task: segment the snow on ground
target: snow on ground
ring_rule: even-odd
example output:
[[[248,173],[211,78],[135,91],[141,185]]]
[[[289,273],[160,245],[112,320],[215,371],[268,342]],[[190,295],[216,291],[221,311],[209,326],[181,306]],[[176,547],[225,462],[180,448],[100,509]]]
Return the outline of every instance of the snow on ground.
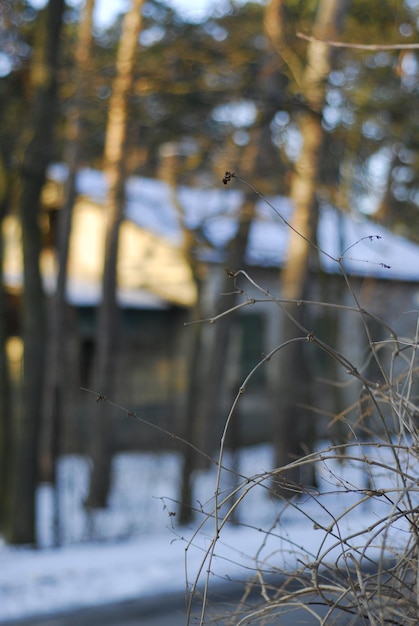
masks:
[[[59,468],[59,478],[62,489],[61,510],[61,548],[51,548],[51,495],[46,487],[39,490],[39,541],[43,548],[37,550],[0,545],[0,621],[24,616],[163,594],[167,592],[184,592],[186,583],[193,584],[213,539],[215,527],[213,517],[204,518],[211,510],[217,470],[197,473],[194,499],[203,512],[191,528],[176,527],[175,505],[180,468],[179,458],[174,454],[120,454],[114,462],[114,482],[108,511],[87,515],[82,506],[89,480],[89,464],[80,456],[63,458]],[[319,550],[333,563],[342,550],[332,536],[326,539],[323,528],[330,527],[342,512],[359,502],[372,478],[377,484],[383,477],[378,474],[368,476],[358,463],[341,467],[333,459],[323,462],[319,474],[322,490],[331,492],[319,504],[317,498],[307,497],[295,506],[284,507],[268,497],[267,482],[244,482],[238,494],[246,494],[237,510],[236,524],[226,525],[221,531],[210,566],[212,583],[223,577],[235,578],[250,575],[256,564],[269,571],[276,568],[291,569],[317,559]],[[389,505],[377,498],[366,501],[338,520],[339,533],[355,533],[358,528],[372,526],[381,518],[385,519]],[[242,453],[237,466],[242,476],[256,476],[272,468],[272,449],[268,446],[258,446]],[[235,488],[229,473],[221,477],[220,490],[221,497]],[[399,538],[403,536],[404,528],[400,521],[397,531]],[[225,457],[224,462],[234,466],[234,458]],[[223,514],[231,505],[231,501],[220,509]],[[354,537],[354,545],[366,539]],[[268,535],[260,529],[272,529]]]

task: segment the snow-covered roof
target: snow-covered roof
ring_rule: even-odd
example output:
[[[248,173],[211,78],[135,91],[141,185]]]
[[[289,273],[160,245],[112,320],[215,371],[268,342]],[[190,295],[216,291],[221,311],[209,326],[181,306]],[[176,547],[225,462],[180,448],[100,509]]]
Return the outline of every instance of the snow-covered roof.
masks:
[[[337,263],[328,257],[343,258],[346,270],[352,274],[413,281],[419,280],[419,246],[362,217],[342,212],[330,206],[321,206],[318,226],[318,244],[328,255],[321,255],[322,268],[329,272],[337,271]],[[243,194],[237,189],[227,189],[220,185],[220,189],[196,189],[180,187],[176,190],[177,200],[184,214],[185,225],[192,229],[203,227],[205,234],[217,249],[222,248],[235,233],[237,226],[236,218],[243,200]],[[181,240],[180,223],[169,186],[163,181],[134,177],[128,180],[126,217],[140,226],[179,244]],[[266,266],[281,266],[285,260],[289,229],[272,208],[261,200],[257,201],[257,216],[251,227],[246,261],[251,264]],[[105,199],[106,185],[103,173],[86,169],[80,172],[78,182],[80,193],[88,195],[93,192],[99,201]],[[292,206],[289,200],[283,197],[267,199],[287,221],[292,218]]]
[[[197,237],[203,242],[201,252],[208,259],[223,262],[226,247],[238,228],[238,216],[245,196],[236,186],[201,189],[180,186],[173,190],[165,181],[136,177],[130,177],[127,182],[126,196],[125,223],[130,223],[175,249],[181,250],[183,238],[183,225],[197,233]],[[325,205],[320,210],[317,235],[319,247],[326,253],[318,256],[321,268],[328,273],[336,273],[340,271],[337,259],[341,259],[348,274],[394,280],[419,281],[419,246],[362,217],[342,212],[333,207]],[[286,197],[268,198],[268,203],[258,198],[256,206],[256,216],[251,226],[245,262],[250,265],[265,267],[281,267],[285,261],[290,230],[284,220],[288,222],[292,219],[292,204]],[[77,190],[80,195],[92,202],[101,205],[105,202],[107,189],[106,178],[102,172],[85,168],[78,173]],[[49,178],[57,182],[65,181],[66,171],[64,165],[53,165],[49,171]],[[139,271],[140,263],[132,263],[132,276]],[[125,258],[125,265],[131,262]],[[130,248],[135,251],[135,244]]]
[[[346,273],[357,276],[370,276],[375,278],[418,282],[419,278],[419,245],[408,240],[367,219],[339,211],[332,207],[326,206],[321,209],[318,230],[318,239],[319,247],[335,258],[342,258]],[[337,263],[323,254],[321,260],[323,269],[328,272],[337,271]]]

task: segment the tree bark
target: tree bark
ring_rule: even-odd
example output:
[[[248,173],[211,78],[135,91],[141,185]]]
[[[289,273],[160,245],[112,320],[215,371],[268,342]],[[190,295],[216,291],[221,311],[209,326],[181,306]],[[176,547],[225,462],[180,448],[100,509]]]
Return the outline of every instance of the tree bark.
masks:
[[[304,331],[304,307],[297,304],[303,298],[307,288],[309,258],[317,222],[317,189],[321,165],[320,158],[324,135],[322,124],[322,112],[325,95],[325,84],[331,68],[331,53],[329,48],[320,41],[313,41],[308,45],[306,62],[303,67],[298,66],[296,61],[285,42],[283,18],[283,0],[272,0],[267,9],[266,30],[273,36],[275,48],[297,76],[305,103],[305,109],[300,113],[299,126],[303,142],[300,156],[296,164],[291,183],[290,196],[294,204],[294,213],[292,218],[286,265],[282,271],[280,293],[283,299],[296,301],[295,305],[284,305],[281,320],[281,342],[291,342],[280,351],[275,363],[277,364],[276,385],[272,392],[274,400],[274,441],[277,467],[282,467],[303,454],[312,445],[314,437],[314,416],[301,407],[309,405],[309,376],[304,357]],[[338,33],[348,4],[346,0],[320,0],[313,30],[314,36],[320,39],[334,39]],[[293,495],[294,490],[292,486],[301,482],[302,478],[298,467],[281,474],[279,481],[273,485],[273,492],[286,497]],[[312,483],[312,477],[306,477],[305,482]]]
[[[13,497],[12,513],[6,536],[11,543],[35,543],[35,495],[38,473],[38,452],[45,357],[45,302],[39,262],[42,245],[40,225],[40,197],[50,159],[53,140],[54,119],[57,106],[57,76],[61,28],[64,10],[64,0],[50,0],[45,12],[44,29],[31,67],[34,90],[33,117],[29,131],[30,137],[25,147],[20,172],[20,192],[19,205],[22,228],[24,287],[22,310],[22,330],[24,350],[22,408],[17,414],[15,434]]]
[[[232,313],[219,319],[212,330],[211,341],[203,341],[203,334],[205,330],[202,325],[202,310],[199,300],[194,313],[194,324],[191,329],[192,334],[189,356],[188,389],[185,414],[185,428],[184,439],[195,447],[186,446],[184,450],[179,515],[180,524],[188,522],[193,516],[192,489],[193,491],[192,474],[203,462],[208,465],[208,459],[218,449],[226,416],[222,412],[222,399],[227,389],[226,380],[226,369],[234,365],[227,361],[232,330],[238,318]],[[242,267],[252,221],[254,216],[255,202],[253,197],[245,200],[240,214],[238,231],[231,245],[232,250],[227,264],[236,270]],[[219,313],[233,306],[237,301],[237,296],[234,292],[231,277],[225,272],[220,293],[233,292],[231,296],[223,300],[217,311]],[[205,456],[198,457],[197,447]],[[198,299],[202,294],[202,287],[198,292]]]
[[[227,364],[226,357],[229,353],[230,338],[236,318],[231,314],[219,319],[211,329],[203,328],[203,322],[198,322],[204,318],[202,299],[204,295],[199,265],[193,255],[194,236],[184,228],[184,239],[188,244],[186,255],[193,269],[197,291],[197,304],[192,315],[193,325],[190,330],[191,334],[187,360],[189,365],[187,382],[188,386],[186,393],[184,439],[193,446],[185,446],[183,453],[183,467],[180,492],[179,523],[186,523],[194,517],[192,473],[203,463],[207,464],[209,459],[219,445],[225,418],[221,411],[221,399],[226,390],[226,368],[232,364]],[[226,265],[236,271],[243,266],[251,226],[255,211],[255,203],[253,194],[245,198],[238,217],[238,230],[230,245],[230,250]],[[261,134],[257,131],[257,138],[250,142],[242,157],[242,175],[246,177],[251,175],[262,143]],[[237,296],[232,288],[232,279],[225,270],[220,293],[232,292],[231,296],[223,300],[216,313],[220,313],[237,303]],[[205,341],[205,331],[212,331],[210,341]],[[200,458],[197,449],[204,453]]]
[[[73,210],[76,197],[76,181],[81,152],[83,109],[85,99],[92,35],[92,19],[94,0],[87,0],[80,20],[78,38],[74,56],[75,67],[74,72],[74,89],[73,100],[69,108],[67,132],[67,155],[68,175],[65,186],[64,203],[58,216],[57,249],[58,271],[56,289],[51,299],[49,314],[49,333],[47,347],[46,375],[44,399],[40,467],[41,479],[56,486],[56,465],[60,451],[63,420],[62,409],[63,397],[66,381],[65,369],[66,365],[66,320],[67,308],[66,301],[67,269]],[[54,507],[54,541],[57,546],[60,542],[59,531],[59,493],[55,488]]]
[[[107,215],[107,228],[102,288],[102,300],[98,316],[97,351],[94,388],[100,395],[112,397],[114,373],[117,366],[118,332],[117,277],[117,266],[119,231],[123,217],[125,200],[127,130],[129,118],[129,100],[132,90],[138,39],[142,23],[141,8],[144,0],[132,0],[131,8],[124,18],[116,65],[117,71],[109,106],[105,148],[105,166],[108,184]],[[110,486],[111,475],[112,435],[111,409],[106,403],[98,403],[93,414],[90,442],[90,452],[93,462],[90,490],[86,503],[88,507],[99,508],[106,507]]]
[[[6,345],[8,334],[7,295],[2,281],[0,287],[0,532],[6,531],[5,522],[9,515],[12,491],[11,486],[12,440],[11,388]],[[0,229],[7,210],[9,191],[9,182],[4,163],[3,156],[0,152]],[[0,238],[0,266],[3,267],[4,257],[3,240]]]

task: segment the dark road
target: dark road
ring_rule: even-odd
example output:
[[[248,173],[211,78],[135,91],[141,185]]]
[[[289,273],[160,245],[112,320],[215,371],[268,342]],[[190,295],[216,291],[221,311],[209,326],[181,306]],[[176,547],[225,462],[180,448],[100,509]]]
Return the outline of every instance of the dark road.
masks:
[[[0,621],[0,626],[186,626],[186,614],[184,597],[177,595],[158,598],[127,601],[116,604],[79,609],[52,615],[47,615],[10,621]],[[233,596],[229,601],[219,602],[211,602],[205,618],[205,624],[215,624],[219,626],[235,626],[239,620],[241,616],[233,616],[234,608],[237,604],[238,598]],[[320,619],[303,608],[297,608],[281,615],[280,622],[282,626],[318,626]],[[355,626],[361,622],[356,620],[351,614],[333,623],[337,626]],[[315,603],[315,598],[311,598],[313,605],[309,607],[319,615],[325,616],[327,609]],[[200,620],[200,612],[198,607],[193,613],[189,622],[191,626],[199,624]],[[264,626],[278,626],[278,615],[270,618],[266,618],[263,622]],[[255,619],[247,621],[248,625],[261,623]]]

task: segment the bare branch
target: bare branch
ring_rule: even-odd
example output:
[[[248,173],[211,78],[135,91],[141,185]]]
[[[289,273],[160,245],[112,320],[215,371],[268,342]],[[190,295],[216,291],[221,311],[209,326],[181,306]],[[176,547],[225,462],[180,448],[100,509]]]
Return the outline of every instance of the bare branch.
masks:
[[[350,43],[328,40],[322,40],[312,36],[306,35],[298,31],[297,37],[305,40],[311,43],[314,42],[319,42],[332,47],[354,49],[371,51],[386,50],[412,50],[419,49],[419,43],[400,44],[370,44]]]

